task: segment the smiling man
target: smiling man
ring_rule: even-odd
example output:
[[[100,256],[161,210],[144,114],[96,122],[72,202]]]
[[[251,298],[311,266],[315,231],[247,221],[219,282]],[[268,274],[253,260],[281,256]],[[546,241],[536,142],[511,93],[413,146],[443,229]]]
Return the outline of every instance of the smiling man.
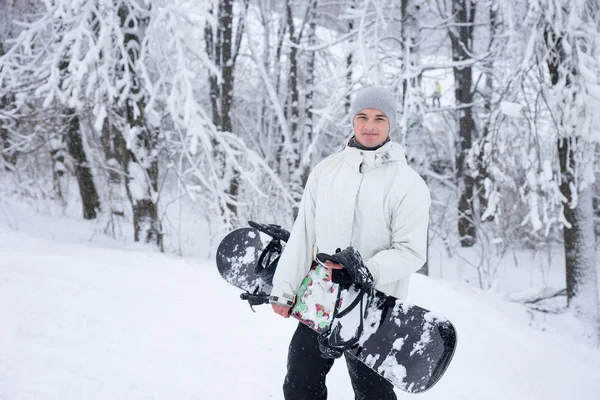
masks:
[[[351,111],[353,118],[354,135],[349,144],[351,146],[364,150],[374,150],[378,148],[389,141],[389,134],[395,125],[396,110],[395,109],[395,100],[392,94],[380,88],[374,87],[370,87],[360,91],[352,104]]]
[[[287,318],[296,299],[296,292],[318,253],[334,254],[336,250],[352,247],[359,253],[354,266],[326,263],[330,270],[347,268],[371,278],[376,289],[400,299],[406,299],[410,275],[420,269],[426,260],[427,230],[429,217],[430,195],[425,182],[407,163],[402,146],[390,140],[390,134],[396,124],[396,103],[393,95],[383,88],[371,87],[360,91],[352,103],[351,114],[354,134],[348,141],[344,150],[328,157],[315,167],[308,178],[298,215],[274,276],[271,301],[274,312]],[[317,333],[300,323],[291,340],[288,356],[288,369],[284,384],[285,400],[304,400],[327,399],[325,380],[334,360],[321,357]],[[356,399],[396,400],[392,385],[355,358],[349,356],[346,360]]]

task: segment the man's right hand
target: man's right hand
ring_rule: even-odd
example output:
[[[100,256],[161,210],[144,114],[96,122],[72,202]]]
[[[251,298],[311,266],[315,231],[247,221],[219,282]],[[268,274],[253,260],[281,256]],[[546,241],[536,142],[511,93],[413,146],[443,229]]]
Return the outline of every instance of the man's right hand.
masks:
[[[273,310],[276,314],[280,315],[285,318],[289,318],[291,313],[291,307],[290,307],[283,305],[273,303],[272,306]]]

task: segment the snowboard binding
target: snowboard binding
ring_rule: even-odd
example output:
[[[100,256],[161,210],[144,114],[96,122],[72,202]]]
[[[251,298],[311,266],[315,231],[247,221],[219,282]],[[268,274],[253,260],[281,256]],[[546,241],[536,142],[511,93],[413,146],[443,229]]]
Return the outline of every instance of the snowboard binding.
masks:
[[[255,293],[245,292],[240,295],[240,299],[247,301],[249,304],[252,311],[255,312],[254,308],[253,307],[257,305],[269,304],[269,295],[264,294],[260,293],[257,293],[258,289],[258,288],[253,292]]]
[[[272,286],[272,282],[283,248],[282,242],[288,242],[290,233],[279,225],[271,224],[264,224],[248,221],[248,225],[268,235],[272,238],[261,254],[254,269],[254,273],[262,279],[267,285]],[[247,292],[241,294],[240,298],[248,302],[253,312],[253,306],[265,304],[269,304],[269,294],[259,293],[257,287],[253,293]]]
[[[329,327],[318,336],[319,349],[323,358],[333,359],[340,358],[346,351],[357,347],[364,328],[364,321],[370,305],[373,300],[373,280],[372,276],[365,266],[360,253],[351,246],[343,250],[337,249],[335,254],[331,255],[319,253],[316,260],[319,264],[326,268],[325,262],[330,261],[342,265],[343,269],[334,269],[331,280],[339,286],[337,297]],[[353,336],[347,339],[342,339],[340,332],[341,326],[338,322],[358,306],[359,308],[359,322]],[[351,303],[341,310],[341,295],[343,290],[355,292],[355,297]]]
[[[289,240],[290,233],[286,230],[280,226],[275,224],[265,224],[259,223],[252,221],[248,221],[248,225],[253,228],[257,229],[262,232],[272,237],[277,240],[285,242]]]

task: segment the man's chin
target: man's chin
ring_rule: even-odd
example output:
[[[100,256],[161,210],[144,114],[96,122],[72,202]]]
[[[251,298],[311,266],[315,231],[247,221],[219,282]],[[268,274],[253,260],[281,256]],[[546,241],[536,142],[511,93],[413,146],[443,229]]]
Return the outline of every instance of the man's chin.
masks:
[[[379,145],[380,139],[379,141],[379,136],[362,136],[362,134],[358,140],[360,144],[366,147],[373,147]]]

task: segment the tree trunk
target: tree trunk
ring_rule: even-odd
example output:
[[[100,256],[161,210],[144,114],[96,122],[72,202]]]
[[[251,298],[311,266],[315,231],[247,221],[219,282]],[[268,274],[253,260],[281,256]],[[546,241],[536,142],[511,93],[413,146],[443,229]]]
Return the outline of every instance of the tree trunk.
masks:
[[[346,96],[344,106],[345,112],[347,116],[350,112],[351,106],[351,98],[350,93],[352,86],[353,82],[352,73],[353,57],[353,53],[350,51],[346,58],[346,82],[348,94]],[[348,34],[354,30],[354,19],[348,19]],[[353,11],[356,7],[356,0],[352,0],[350,7]],[[350,116],[351,119],[354,116]]]
[[[221,95],[221,129],[225,132],[233,132],[232,119],[233,89],[234,90],[234,62],[232,49],[233,47],[233,0],[223,0],[219,2],[219,38],[218,40],[221,52],[221,70],[222,74]],[[232,169],[229,182],[228,195],[233,201],[237,200],[239,189],[239,179],[237,171]],[[233,215],[237,215],[237,206],[231,202],[226,205]]]
[[[419,62],[419,49],[420,35],[419,18],[417,5],[414,1],[408,0],[402,0],[400,5],[401,13],[401,20],[400,39],[403,45],[403,57],[402,61],[403,67],[403,75],[408,75],[409,71],[416,69]],[[402,119],[402,126],[405,139],[409,137],[421,137],[423,130],[423,120],[421,110],[422,104],[420,88],[421,75],[413,78],[403,79],[401,96],[402,100],[401,107],[403,108]],[[426,261],[418,273],[425,275],[429,274],[428,262]],[[427,246],[427,254],[429,254],[429,246]]]
[[[112,117],[116,114],[112,110],[108,112],[103,124],[100,138],[108,168],[108,184],[105,190],[105,194],[107,201],[105,204],[110,208],[110,212],[107,223],[105,226],[104,232],[111,235],[115,239],[117,231],[117,225],[115,217],[124,217],[122,193],[122,187],[124,167],[124,158],[123,154],[127,153],[126,145],[122,140],[122,136],[112,122]]]
[[[404,74],[408,69],[409,62],[406,49],[410,45],[409,38],[407,38],[407,32],[406,25],[408,21],[407,15],[407,11],[408,5],[409,0],[401,0],[400,8],[401,14],[400,38],[403,47],[402,52],[403,57],[402,61],[403,69]],[[402,87],[401,98],[402,106],[405,105],[406,99],[406,94],[408,90],[408,84],[407,79],[402,79]]]
[[[11,149],[12,144],[10,139],[9,130],[7,127],[7,122],[1,119],[0,120],[0,150],[2,153],[2,158],[5,171],[12,171],[16,165],[17,153],[15,149]],[[11,95],[7,94],[0,98],[0,110],[6,110],[10,104],[14,100]],[[4,43],[0,42],[0,58],[5,54],[3,44]]]
[[[123,157],[120,142],[120,135],[117,134],[114,127],[111,123],[109,116],[104,119],[101,135],[101,142],[108,167],[110,168],[108,174],[110,182],[116,184],[121,183],[121,177],[120,170],[123,163]]]
[[[263,24],[263,42],[262,46],[263,52],[263,67],[265,71],[271,71],[271,37],[273,29],[269,23],[269,18],[267,15],[271,13],[271,5],[260,1],[259,6],[261,21]],[[272,117],[270,111],[271,108],[269,98],[268,91],[264,84],[260,87],[262,89],[260,97],[261,104],[260,121],[260,132],[263,133],[271,132]],[[269,158],[268,150],[264,151],[262,139],[266,138],[262,134],[259,138],[259,143],[261,143],[261,151]],[[266,162],[270,162],[268,158]]]
[[[303,147],[306,149],[313,139],[313,103],[315,87],[314,88],[315,76],[315,62],[316,52],[311,50],[307,56],[306,71],[307,77],[306,81],[305,100],[305,109],[304,138],[306,145]],[[316,44],[317,10],[318,4],[318,0],[313,0],[310,12],[308,38],[308,46],[313,48]],[[302,187],[304,187],[307,181],[310,170],[311,161],[307,161],[303,166],[302,179]]]
[[[11,148],[12,145],[9,133],[9,131],[6,126],[6,122],[0,119],[0,150],[2,153],[2,162],[6,171],[13,171],[16,165],[17,159],[17,153],[16,149]],[[8,96],[4,96],[0,101],[0,109],[6,109],[9,103]]]
[[[423,122],[423,113],[422,111],[425,107],[421,89],[421,83],[422,75],[420,75],[403,79],[401,83],[401,105],[402,109],[401,130],[397,136],[397,141],[404,145],[407,144],[407,151],[413,147],[409,146],[422,138],[424,133]],[[402,45],[402,76],[409,76],[411,72],[417,69],[420,62],[420,44],[421,42],[419,21],[421,17],[419,14],[419,4],[413,0],[402,0],[401,5],[401,15],[400,38]],[[414,159],[407,154],[409,162]]]
[[[597,251],[600,251],[597,246],[600,245],[600,161],[600,145],[598,142],[595,147],[595,153],[594,160],[596,160],[595,177],[595,182],[593,186],[593,198],[594,220],[595,231],[596,239]],[[600,275],[598,278],[600,279]]]
[[[280,17],[280,19],[277,39],[278,39],[275,56],[274,65],[274,77],[276,92],[280,98],[287,98],[286,94],[281,94],[283,63],[283,46],[285,41],[287,30],[287,8],[284,14],[283,11]],[[281,176],[283,176],[284,168],[284,160],[285,158],[283,153],[285,140],[282,133],[281,122],[275,124],[276,132],[274,132],[277,142],[277,146],[275,154],[275,162],[277,173]],[[286,122],[288,112],[287,107],[283,110]]]
[[[351,107],[351,99],[350,90],[352,86],[352,72],[353,56],[351,52],[346,58],[346,66],[347,70],[346,75],[346,80],[348,93],[345,98],[344,109],[347,116],[350,113]],[[349,27],[352,27],[353,24],[351,20],[349,23]],[[351,119],[354,116],[350,116]]]
[[[2,155],[3,164],[6,171],[12,171],[16,163],[16,159],[14,155],[11,151],[10,146],[11,146],[8,131],[4,126],[4,121],[0,119],[0,140]],[[4,108],[4,102],[2,99],[0,109]]]
[[[455,94],[458,110],[459,143],[456,157],[457,177],[460,194],[458,209],[458,229],[462,248],[474,245],[476,238],[476,228],[474,223],[472,202],[474,185],[474,181],[469,171],[466,160],[473,143],[474,122],[472,115],[472,70],[470,66],[453,68],[455,83]],[[473,24],[476,8],[474,0],[453,0],[452,7],[455,24],[450,30],[450,35],[452,46],[453,61],[457,62],[470,60],[473,49]]]
[[[409,67],[415,67],[417,62],[418,46],[418,19],[412,14],[413,8],[410,0],[401,0],[401,28],[400,37],[403,47],[403,58],[402,62],[403,66],[403,72],[405,75],[409,71]],[[406,106],[406,96],[409,91],[418,87],[418,77],[403,79],[402,84],[402,91],[401,96],[402,102],[402,106]]]
[[[135,144],[128,149],[124,165],[126,190],[132,204],[134,233],[134,240],[155,244],[163,251],[163,240],[162,227],[158,215],[157,199],[158,189],[158,161],[155,155],[157,148],[156,137],[144,124],[144,118],[141,114],[136,117],[136,108],[141,109],[143,102],[139,100],[136,104],[132,99],[128,99],[126,109],[131,135],[135,137]],[[126,143],[123,137],[121,142]]]
[[[490,177],[487,168],[487,155],[486,145],[489,141],[492,107],[492,99],[494,91],[493,84],[494,58],[491,54],[493,51],[493,47],[499,24],[499,20],[496,2],[490,5],[490,42],[488,47],[489,57],[485,64],[485,85],[484,98],[485,120],[482,136],[479,140],[477,159],[477,173],[475,181],[479,204],[478,216],[481,217],[486,211],[488,207],[488,196],[486,192],[485,181]],[[495,216],[491,215],[486,220],[493,220]]]
[[[427,239],[426,256],[426,260],[423,266],[416,272],[418,273],[427,276],[429,276],[429,232],[429,226],[428,225],[427,235]]]
[[[219,129],[221,129],[220,106],[220,94],[217,76],[209,72],[209,94],[212,112],[212,123]],[[206,52],[217,68],[221,66],[220,59],[221,49],[219,43],[215,41],[213,30],[211,24],[206,24],[205,31]],[[214,16],[214,10],[212,9],[208,12]]]
[[[573,148],[577,145],[577,138],[572,138],[559,139],[557,145],[561,174],[561,180],[560,191],[566,199],[564,210],[564,216],[570,226],[564,226],[563,230],[565,257],[567,297],[569,306],[578,317],[592,320],[598,316],[597,282],[594,223],[593,217],[594,213],[592,199],[593,195],[591,187],[572,193],[576,181],[572,171],[577,171]],[[572,203],[575,196],[577,197],[577,205],[573,208]]]
[[[299,44],[299,39],[295,34],[295,29],[292,9],[291,0],[286,0],[286,6],[287,28],[290,42],[292,43],[289,52],[289,61],[288,90],[291,94],[287,98],[287,115],[289,123],[289,137],[283,137],[283,151],[284,157],[287,161],[287,174],[290,184],[291,193],[295,200],[296,204],[299,204],[302,194],[301,179],[299,171],[300,161],[299,137],[298,133],[299,113],[299,96],[298,63],[298,50],[296,46]],[[299,212],[297,206],[293,206],[293,213],[294,219]]]
[[[313,108],[315,69],[315,51],[310,51],[306,56],[306,76],[304,106],[304,127],[302,152],[299,148],[298,160],[300,167],[300,192],[304,188],[308,179],[310,173],[311,165],[310,156],[307,161],[302,161],[304,152],[312,142],[313,138]],[[316,36],[317,14],[318,0],[313,0],[308,11],[309,15],[308,46],[313,47],[316,43]],[[294,221],[298,214],[298,207],[295,206],[293,210]]]
[[[298,71],[298,48],[296,47],[299,43],[299,39],[295,34],[295,30],[292,9],[290,0],[287,0],[286,6],[287,12],[287,19],[289,40],[292,44],[289,55],[289,68],[288,89],[290,93],[288,106],[289,112],[290,134],[290,138],[284,138],[284,144],[287,148],[286,155],[288,159],[288,174],[293,175],[299,166],[299,159],[298,138],[297,131],[299,119],[299,98]]]
[[[598,300],[598,280],[596,268],[596,256],[594,226],[593,194],[590,186],[578,191],[579,174],[584,167],[578,164],[576,150],[583,151],[587,148],[594,148],[588,143],[584,143],[584,139],[569,135],[574,127],[568,126],[564,135],[558,138],[557,147],[560,169],[560,190],[564,198],[564,216],[567,223],[563,229],[568,307],[572,310],[575,316],[593,324],[598,330],[600,319]],[[563,38],[550,31],[552,27],[548,25],[544,38],[550,52],[550,56],[547,62],[551,79],[552,85],[557,86],[563,77],[565,86],[571,86],[573,77],[578,74],[577,66],[564,66],[566,57],[562,42]],[[562,126],[564,121],[557,121]],[[563,106],[569,107],[570,103]]]
[[[219,131],[228,132],[233,132],[232,110],[234,94],[234,73],[236,60],[243,32],[244,22],[244,16],[241,16],[237,28],[236,43],[233,39],[233,0],[223,0],[218,3],[216,37],[211,27],[207,26],[205,30],[205,37],[208,54],[220,71],[222,79],[220,84],[214,75],[209,76],[210,97],[213,123]],[[226,207],[230,213],[236,216],[238,211],[236,204],[239,191],[239,172],[227,165],[225,155],[217,147],[213,155],[220,166],[223,178],[229,180],[226,193],[231,201],[227,202]],[[244,14],[248,7],[250,0],[244,0]]]
[[[83,210],[83,217],[88,220],[95,219],[100,208],[100,201],[91,170],[88,164],[87,159],[83,145],[79,117],[75,109],[71,108],[64,109],[65,116],[64,121],[66,128],[66,134],[64,138],[68,152],[73,164],[74,171],[78,184]],[[70,54],[63,54],[59,66],[61,77],[65,77],[68,73]],[[62,160],[64,163],[64,159],[61,155]]]
[[[65,200],[63,192],[63,177],[67,172],[65,156],[67,152],[65,148],[65,136],[58,126],[55,130],[60,132],[57,137],[51,138],[47,141],[48,144],[52,170],[54,191],[55,191],[59,199],[62,203]]]
[[[156,244],[163,252],[163,236],[161,224],[158,215],[158,161],[157,157],[158,147],[156,134],[151,128],[147,126],[144,114],[145,106],[145,99],[137,73],[136,66],[143,37],[143,33],[148,24],[148,16],[136,9],[131,9],[123,5],[119,10],[119,14],[124,34],[125,47],[128,51],[128,59],[125,65],[131,78],[131,86],[130,93],[125,106],[128,136],[135,138],[128,149],[124,162],[124,169],[126,173],[125,183],[128,195],[132,204],[134,232],[134,240]],[[123,143],[127,142],[122,138]]]
[[[66,134],[67,149],[72,160],[82,202],[84,219],[95,219],[100,208],[100,201],[91,170],[88,164],[82,141],[79,118],[74,109],[68,109],[66,112],[67,136]]]
[[[233,100],[234,79],[233,75],[234,71],[233,52],[233,0],[223,0],[219,2],[219,16],[218,41],[220,49],[222,78],[221,91],[221,127],[224,132],[233,132],[231,111]]]

